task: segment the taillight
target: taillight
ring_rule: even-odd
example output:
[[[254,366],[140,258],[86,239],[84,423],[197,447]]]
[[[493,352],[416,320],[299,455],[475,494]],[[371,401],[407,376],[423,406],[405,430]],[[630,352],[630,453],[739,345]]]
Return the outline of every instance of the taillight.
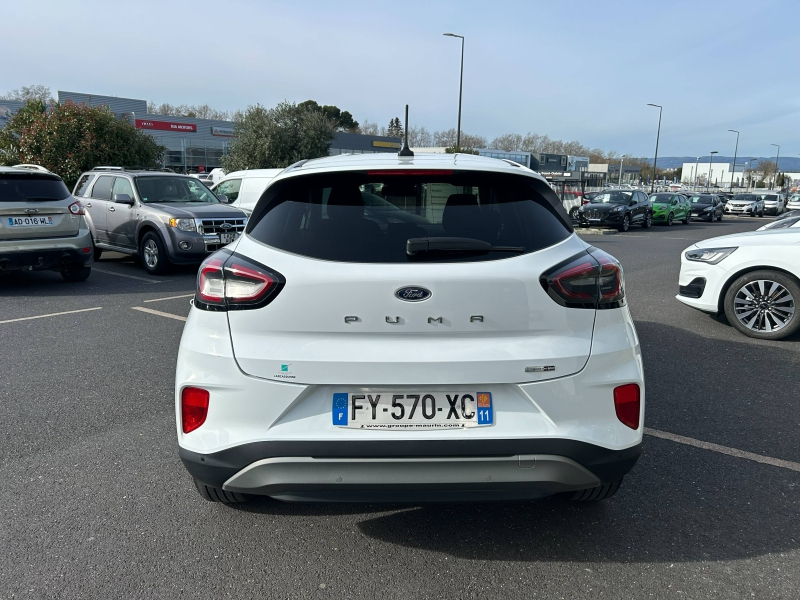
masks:
[[[200,427],[206,420],[208,411],[210,394],[207,390],[201,388],[191,387],[185,387],[181,392],[181,409],[182,429],[184,433],[188,433]]]
[[[584,308],[595,309],[618,308],[624,305],[624,280],[621,266],[613,257],[596,248],[590,248],[588,252],[580,254],[558,265],[541,276],[540,283],[551,298],[561,305],[570,308]]]
[[[68,206],[70,213],[74,215],[85,215],[84,207],[81,201],[75,201]]]
[[[264,266],[229,251],[224,250],[214,254],[203,262],[198,273],[195,307],[206,310],[239,310],[263,307],[272,301],[285,283],[285,279],[278,273]]]
[[[638,384],[627,384],[614,388],[614,402],[616,414],[620,422],[634,430],[638,429],[640,424],[640,388]]]

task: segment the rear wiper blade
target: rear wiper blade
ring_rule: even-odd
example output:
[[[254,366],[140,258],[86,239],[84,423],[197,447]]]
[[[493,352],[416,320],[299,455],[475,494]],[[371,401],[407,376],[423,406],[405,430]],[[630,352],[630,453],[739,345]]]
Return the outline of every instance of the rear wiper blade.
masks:
[[[477,252],[481,253],[492,252],[512,252],[521,253],[525,251],[525,248],[521,246],[494,246],[490,243],[482,240],[470,238],[446,237],[427,237],[423,238],[411,238],[407,240],[407,246],[406,251],[408,256],[415,256],[422,253],[429,252]]]

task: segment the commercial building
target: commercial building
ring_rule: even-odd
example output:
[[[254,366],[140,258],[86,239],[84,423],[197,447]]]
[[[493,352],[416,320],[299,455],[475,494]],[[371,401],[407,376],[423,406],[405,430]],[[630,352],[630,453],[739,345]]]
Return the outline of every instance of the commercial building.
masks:
[[[622,177],[620,177],[620,164],[590,164],[588,168],[589,173],[593,175],[597,174],[601,176],[605,183],[616,184],[638,184],[641,178],[641,167],[632,165],[625,165],[623,161],[622,168]]]
[[[106,106],[119,118],[125,120],[153,137],[158,144],[165,147],[164,166],[179,172],[206,172],[222,166],[222,158],[228,153],[235,138],[234,123],[230,121],[178,116],[168,116],[148,113],[146,100],[63,91],[58,91],[57,99],[60,104],[69,101],[79,105],[94,106]],[[331,144],[330,154],[354,154],[380,152],[397,152],[401,146],[401,138],[378,136],[371,136],[341,132],[337,132]],[[0,101],[0,129],[4,126],[10,116],[23,106],[22,102]]]
[[[730,186],[732,178],[734,187],[742,186],[746,186],[745,161],[740,162],[738,160],[734,171],[732,162],[696,162],[683,163],[682,168],[681,182],[690,185],[718,185],[722,187]]]

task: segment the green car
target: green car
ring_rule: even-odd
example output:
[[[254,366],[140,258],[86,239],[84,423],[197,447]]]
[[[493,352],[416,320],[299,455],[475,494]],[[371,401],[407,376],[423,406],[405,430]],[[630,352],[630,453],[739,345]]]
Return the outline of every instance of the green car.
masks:
[[[653,223],[664,223],[671,226],[675,220],[680,220],[685,224],[690,223],[691,213],[691,204],[688,198],[680,194],[672,193],[655,193],[649,196],[652,204],[652,219]]]

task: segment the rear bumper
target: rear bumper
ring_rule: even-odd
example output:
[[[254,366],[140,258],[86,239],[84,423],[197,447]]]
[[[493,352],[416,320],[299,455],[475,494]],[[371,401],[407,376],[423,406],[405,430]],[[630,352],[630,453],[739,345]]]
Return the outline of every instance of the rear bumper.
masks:
[[[63,238],[13,242],[13,246],[9,244],[0,244],[0,272],[19,270],[58,270],[64,265],[77,263],[90,267],[93,261],[93,256],[91,235],[88,230],[82,230],[78,236],[67,238]]]
[[[373,441],[328,442],[254,442],[205,456],[182,448],[179,453],[185,466],[192,476],[206,484],[236,492],[267,495],[286,500],[337,500],[341,501],[506,499],[543,497],[560,492],[596,487],[602,483],[619,480],[634,466],[641,453],[641,444],[622,450],[611,450],[580,441],[561,439],[502,439],[498,440],[452,441],[435,440],[425,441],[397,440],[389,443]]]

